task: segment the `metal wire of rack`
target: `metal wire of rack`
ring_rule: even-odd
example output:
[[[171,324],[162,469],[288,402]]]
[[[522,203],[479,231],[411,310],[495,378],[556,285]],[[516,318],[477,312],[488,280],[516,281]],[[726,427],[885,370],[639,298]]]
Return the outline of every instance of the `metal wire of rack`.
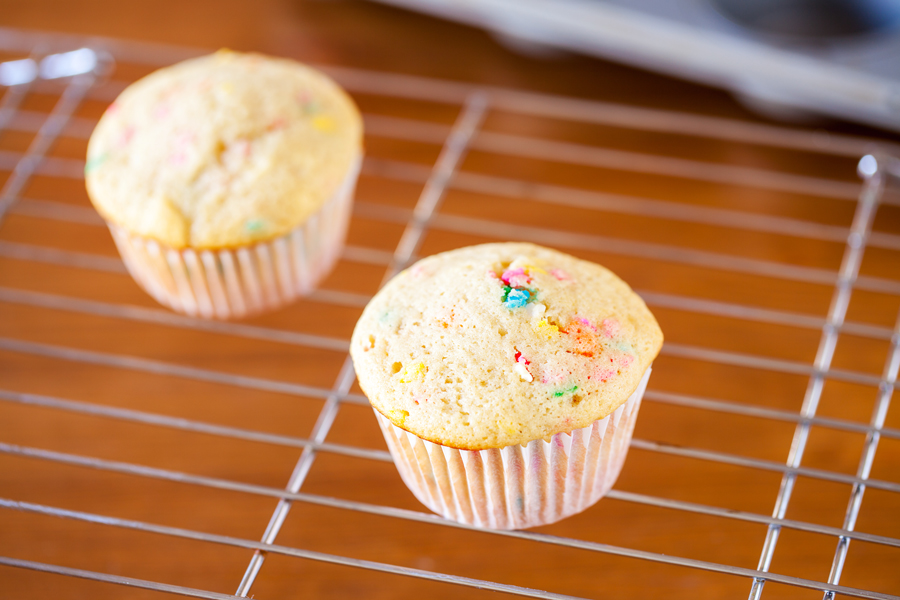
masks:
[[[480,532],[479,545],[505,538],[538,545],[542,554],[574,549],[596,556],[639,559],[628,564],[667,565],[741,581],[752,599],[769,596],[767,582],[832,596],[898,599],[896,524],[856,531],[866,490],[875,490],[896,507],[900,483],[884,477],[899,465],[896,451],[873,477],[878,445],[900,439],[900,429],[890,426],[889,409],[900,366],[900,319],[891,327],[868,316],[868,304],[883,303],[896,313],[900,276],[889,268],[900,247],[900,232],[888,217],[876,228],[879,208],[900,206],[885,186],[899,171],[895,147],[862,138],[346,68],[325,68],[350,91],[382,109],[364,114],[370,150],[363,169],[363,179],[396,182],[418,190],[413,204],[357,200],[353,226],[394,229],[395,246],[347,246],[341,263],[368,267],[382,282],[420,256],[477,239],[524,239],[619,262],[627,270],[675,270],[675,279],[719,272],[743,290],[757,283],[790,299],[766,304],[748,292],[748,302],[686,294],[671,280],[639,291],[653,310],[740,323],[744,327],[818,335],[812,362],[741,348],[716,348],[683,334],[666,343],[660,361],[683,361],[722,372],[711,378],[713,391],[736,369],[794,378],[805,383],[799,410],[790,401],[756,403],[660,389],[652,382],[645,399],[649,405],[689,410],[707,420],[732,416],[777,424],[790,429],[788,454],[784,460],[642,438],[640,426],[631,450],[778,476],[772,513],[681,499],[677,496],[614,489],[607,498],[640,509],[662,509],[687,522],[680,535],[699,536],[701,545],[715,547],[711,532],[691,528],[689,514],[765,528],[756,566],[722,561],[542,531],[485,532],[412,509],[307,491],[307,481],[323,454],[383,464],[391,461],[384,449],[330,440],[340,413],[368,401],[352,389],[355,379],[344,336],[300,327],[198,320],[119,299],[119,292],[95,297],[30,289],[9,273],[35,264],[75,273],[100,273],[126,281],[123,263],[89,243],[75,247],[26,239],[36,223],[86,231],[104,224],[84,201],[43,200],[24,193],[37,178],[78,181],[84,169],[82,158],[53,154],[64,137],[84,144],[96,119],[78,112],[84,102],[109,103],[128,82],[111,64],[154,68],[194,55],[196,51],[111,40],[85,39],[0,29],[0,50],[12,60],[32,60],[33,76],[8,86],[0,103],[0,131],[31,135],[24,150],[0,149],[0,170],[7,175],[0,196],[0,303],[9,321],[0,340],[3,356],[33,357],[48,365],[67,363],[117,370],[125,377],[165,378],[322,401],[306,436],[36,393],[38,387],[0,381],[0,404],[50,411],[58,418],[97,417],[113,427],[129,424],[301,450],[285,487],[9,442],[18,438],[2,426],[1,455],[276,500],[260,538],[228,535],[25,500],[0,470],[0,509],[6,513],[57,517],[91,526],[157,534],[165,541],[189,540],[252,552],[237,589],[231,593],[34,560],[15,554],[16,540],[0,531],[1,566],[201,598],[251,597],[265,578],[267,557],[290,557],[535,598],[570,598],[573,594],[518,585],[515,576],[499,571],[507,583],[438,570],[358,557],[351,544],[331,552],[277,542],[296,505],[332,508],[339,519],[355,514],[382,517],[398,524]],[[44,315],[63,312],[76,321],[140,324],[342,356],[333,384],[241,372],[232,366],[195,363],[37,340],[14,326],[16,306]],[[630,178],[661,177],[727,189],[765,202],[769,195],[811,198],[854,207],[849,225],[742,204],[727,206],[634,196],[624,193],[506,175],[493,157],[623,173]],[[597,127],[644,136],[664,136],[739,147],[761,146],[808,161],[835,160],[852,165],[860,156],[864,184],[708,157],[673,157],[628,147],[605,147],[546,135],[550,125]],[[826,256],[839,256],[839,269],[824,267],[799,253],[797,262],[776,261],[733,246],[703,248],[686,240],[676,243],[554,226],[543,208],[686,228],[690,231],[724,231],[786,238],[801,248],[820,243]],[[830,547],[828,576],[818,578],[771,570],[785,531],[824,536]],[[858,465],[853,473],[804,463],[812,434],[820,429],[862,436]],[[792,511],[791,500],[801,479],[850,488],[839,526]],[[831,383],[875,391],[869,419],[821,414],[824,391]],[[309,302],[357,312],[372,293],[345,283],[351,275],[314,292]],[[41,59],[85,47],[93,49],[97,63],[83,73],[44,76]],[[861,543],[875,549],[869,564],[879,589],[841,584],[849,551]],[[880,364],[834,363],[841,335],[876,345],[884,359]],[[472,208],[491,203],[540,206],[529,220]],[[485,124],[495,112],[512,116],[528,135]],[[816,299],[797,291],[799,286],[831,291],[825,314],[815,313]],[[888,268],[864,270],[864,252],[873,247]],[[378,101],[412,102],[411,116]],[[25,105],[34,95],[53,99],[51,107]],[[450,193],[470,194],[476,204],[447,200]],[[391,140],[393,150],[379,154],[378,138]],[[854,291],[866,294],[856,312]],[[724,491],[712,480],[712,498]],[[476,152],[474,167],[463,168]],[[419,105],[438,106],[432,114]]]

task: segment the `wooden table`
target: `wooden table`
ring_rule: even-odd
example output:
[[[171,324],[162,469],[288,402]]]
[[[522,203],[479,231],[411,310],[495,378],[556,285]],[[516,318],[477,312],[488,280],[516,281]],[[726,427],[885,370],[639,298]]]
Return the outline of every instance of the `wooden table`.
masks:
[[[839,586],[900,596],[900,410],[890,404],[897,373],[900,296],[900,197],[895,179],[871,177],[863,202],[856,164],[867,152],[896,152],[896,136],[846,123],[771,124],[747,112],[724,93],[581,56],[523,57],[504,48],[482,32],[366,2],[212,2],[0,4],[5,26],[61,32],[50,36],[0,33],[4,60],[77,48],[95,34],[127,41],[92,40],[115,58],[114,71],[96,78],[39,83],[4,91],[0,131],[0,183],[23,186],[0,223],[0,555],[0,598],[157,598],[169,592],[213,598],[234,595],[281,498],[294,501],[248,593],[256,598],[485,598],[526,588],[585,598],[748,596],[768,539],[771,560],[762,598],[822,598],[841,535],[850,540]],[[402,484],[359,387],[340,388],[348,338],[367,298],[376,291],[449,135],[480,98],[489,104],[422,238],[421,256],[473,243],[521,238],[542,243],[609,266],[641,293],[660,321],[667,343],[656,362],[626,466],[611,495],[583,514],[529,532],[502,534],[457,527],[429,514]],[[122,86],[166,63],[221,46],[285,55],[321,65],[349,89],[366,116],[366,155],[347,247],[337,268],[311,297],[275,313],[232,324],[177,316],[154,303],[126,274],[109,235],[87,200],[80,174],[89,130]],[[51,132],[37,133],[54,110],[66,123],[33,172],[11,170]],[[297,495],[284,491],[299,460],[304,469]],[[861,497],[853,534],[844,520],[853,497]]]

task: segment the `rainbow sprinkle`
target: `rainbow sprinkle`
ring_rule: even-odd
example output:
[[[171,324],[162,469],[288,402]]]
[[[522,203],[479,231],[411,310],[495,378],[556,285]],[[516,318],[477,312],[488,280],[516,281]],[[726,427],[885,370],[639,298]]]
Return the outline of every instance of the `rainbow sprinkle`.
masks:
[[[504,286],[504,298],[503,303],[505,307],[512,310],[513,309],[524,307],[529,301],[531,297],[531,293],[525,289],[512,288],[508,286]]]
[[[522,356],[521,352],[517,350],[515,356],[516,363],[514,369],[520,376],[524,380],[531,383],[534,379],[527,367],[530,363],[530,361]]]
[[[109,157],[109,153],[104,153],[100,155],[90,159],[86,162],[84,170],[85,174],[89,173],[97,168],[107,161]]]
[[[405,422],[409,415],[409,412],[405,410],[389,410],[387,415],[392,421],[397,422],[402,426]]]
[[[574,385],[572,388],[564,389],[553,392],[553,397],[556,398],[562,397],[562,396],[573,393],[579,389],[577,385]]]
[[[572,279],[566,272],[561,269],[557,268],[550,269],[550,274],[555,278],[560,281],[567,281]]]
[[[547,319],[543,318],[538,323],[533,326],[535,332],[544,336],[549,340],[550,340],[560,333],[558,326],[549,323]]]
[[[509,268],[499,277],[502,281],[511,287],[523,287],[531,282],[531,278],[526,274],[525,269],[520,267],[515,269]]]
[[[312,124],[315,129],[325,132],[332,132],[336,130],[336,123],[334,119],[328,116],[322,115],[317,115],[312,118]]]
[[[424,380],[424,377],[427,370],[424,364],[420,362],[415,367],[411,368],[408,366],[404,367],[404,368],[400,375],[400,383],[411,383],[418,380]]]
[[[248,232],[254,232],[259,231],[265,228],[265,222],[261,219],[252,219],[245,222],[244,227]]]

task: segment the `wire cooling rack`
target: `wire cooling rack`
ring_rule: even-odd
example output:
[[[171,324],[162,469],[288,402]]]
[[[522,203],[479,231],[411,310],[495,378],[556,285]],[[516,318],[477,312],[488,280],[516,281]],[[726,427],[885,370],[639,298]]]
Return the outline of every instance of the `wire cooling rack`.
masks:
[[[900,597],[900,417],[889,409],[900,363],[900,199],[890,187],[897,148],[865,138],[345,68],[326,68],[355,96],[365,114],[367,152],[347,247],[336,270],[312,296],[280,312],[251,321],[226,323],[185,318],[156,306],[128,277],[100,220],[87,201],[82,180],[85,143],[101,111],[132,79],[199,52],[177,48],[0,29],[0,173],[0,597],[158,597],[161,593],[208,598],[471,596],[492,592],[537,598],[602,597]],[[606,264],[632,284],[658,316],[668,339],[656,363],[624,472],[610,495],[581,515],[533,531],[490,532],[449,522],[426,512],[399,482],[347,357],[349,333],[365,302],[385,278],[419,256],[472,243],[511,239],[533,240]]]

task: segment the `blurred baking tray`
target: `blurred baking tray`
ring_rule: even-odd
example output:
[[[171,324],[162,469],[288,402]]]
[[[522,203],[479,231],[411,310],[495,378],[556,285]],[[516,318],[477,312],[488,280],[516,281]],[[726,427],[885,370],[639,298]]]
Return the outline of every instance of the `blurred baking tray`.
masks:
[[[532,597],[817,597],[834,592],[851,597],[897,598],[900,593],[900,416],[889,408],[900,364],[900,197],[891,185],[895,148],[856,137],[346,68],[326,68],[352,93],[365,113],[367,154],[347,247],[337,269],[311,297],[272,315],[229,324],[186,318],[157,307],[128,277],[105,228],[85,197],[82,178],[86,140],[104,107],[133,79],[198,51],[103,39],[87,39],[0,29],[1,76],[9,78],[0,103],[0,514],[0,589],[6,597],[294,597],[479,597],[493,592]],[[362,307],[388,274],[417,257],[471,243],[509,239],[534,240],[608,265],[630,282],[656,312],[666,334],[623,473],[610,495],[581,515],[528,532],[490,532],[451,523],[424,511],[400,482],[346,356],[349,335]]]

